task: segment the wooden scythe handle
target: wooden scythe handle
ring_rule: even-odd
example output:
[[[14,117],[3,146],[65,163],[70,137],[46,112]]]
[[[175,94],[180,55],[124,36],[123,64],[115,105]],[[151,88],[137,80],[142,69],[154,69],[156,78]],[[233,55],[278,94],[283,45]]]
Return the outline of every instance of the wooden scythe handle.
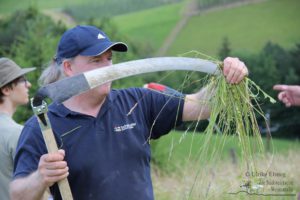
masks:
[[[44,113],[45,118],[47,123],[47,126],[44,126],[39,117],[37,117],[39,123],[41,128],[43,137],[48,151],[50,153],[57,152],[58,150],[57,144],[51,127],[50,122],[48,118],[47,113]],[[73,199],[69,183],[67,178],[64,179],[58,182],[58,185],[61,196],[63,200],[73,200]]]

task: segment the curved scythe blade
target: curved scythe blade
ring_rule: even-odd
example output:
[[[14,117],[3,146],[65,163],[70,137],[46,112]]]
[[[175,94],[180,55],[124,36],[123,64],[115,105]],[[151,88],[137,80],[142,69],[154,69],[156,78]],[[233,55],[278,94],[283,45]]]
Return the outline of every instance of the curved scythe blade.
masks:
[[[176,70],[196,71],[208,73],[213,74],[219,74],[220,72],[218,66],[214,63],[210,61],[205,60],[196,58],[174,57],[160,57],[156,58],[151,58],[131,61],[117,64],[107,67],[96,69],[71,77],[63,79],[40,88],[38,94],[44,97],[48,97],[53,100],[60,103],[74,96],[82,93],[93,88],[111,81],[135,75],[159,71]]]

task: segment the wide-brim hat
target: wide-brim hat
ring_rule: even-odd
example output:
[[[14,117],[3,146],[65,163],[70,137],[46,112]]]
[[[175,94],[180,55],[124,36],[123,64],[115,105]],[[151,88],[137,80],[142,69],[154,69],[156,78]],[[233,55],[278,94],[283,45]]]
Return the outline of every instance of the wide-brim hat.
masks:
[[[0,58],[0,88],[9,83],[17,78],[26,74],[36,69],[37,68],[32,67],[28,68],[22,68],[15,63],[15,62],[7,58]]]

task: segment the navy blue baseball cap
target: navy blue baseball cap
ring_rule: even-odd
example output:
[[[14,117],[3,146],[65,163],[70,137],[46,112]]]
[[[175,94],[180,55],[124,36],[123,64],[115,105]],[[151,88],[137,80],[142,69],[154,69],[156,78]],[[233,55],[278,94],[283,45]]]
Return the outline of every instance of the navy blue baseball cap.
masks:
[[[95,56],[100,55],[106,51],[111,48],[112,50],[122,52],[126,52],[128,48],[126,44],[122,42],[114,42],[110,41],[109,37],[102,31],[94,26],[83,25],[79,25],[75,27],[66,31],[62,36],[59,42],[55,59],[57,63],[61,63],[63,58],[70,58],[74,57],[78,55],[87,56]]]

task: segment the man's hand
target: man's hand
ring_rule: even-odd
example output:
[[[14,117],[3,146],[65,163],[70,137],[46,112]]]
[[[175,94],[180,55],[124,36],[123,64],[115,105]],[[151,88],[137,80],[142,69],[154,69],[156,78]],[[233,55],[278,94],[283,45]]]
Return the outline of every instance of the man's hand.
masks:
[[[227,82],[232,84],[236,84],[243,80],[244,77],[248,75],[248,70],[245,64],[237,58],[228,57],[222,62],[224,63],[223,70],[224,75],[226,78]]]
[[[52,186],[54,183],[59,181],[65,178],[69,175],[68,168],[66,161],[64,161],[65,154],[65,150],[58,150],[58,151],[54,153],[44,154],[40,159],[38,167],[38,173],[39,177],[44,185],[48,187]]]
[[[278,95],[278,99],[284,103],[286,107],[295,106],[300,106],[300,86],[294,85],[274,85],[273,88],[275,90],[280,91]]]

